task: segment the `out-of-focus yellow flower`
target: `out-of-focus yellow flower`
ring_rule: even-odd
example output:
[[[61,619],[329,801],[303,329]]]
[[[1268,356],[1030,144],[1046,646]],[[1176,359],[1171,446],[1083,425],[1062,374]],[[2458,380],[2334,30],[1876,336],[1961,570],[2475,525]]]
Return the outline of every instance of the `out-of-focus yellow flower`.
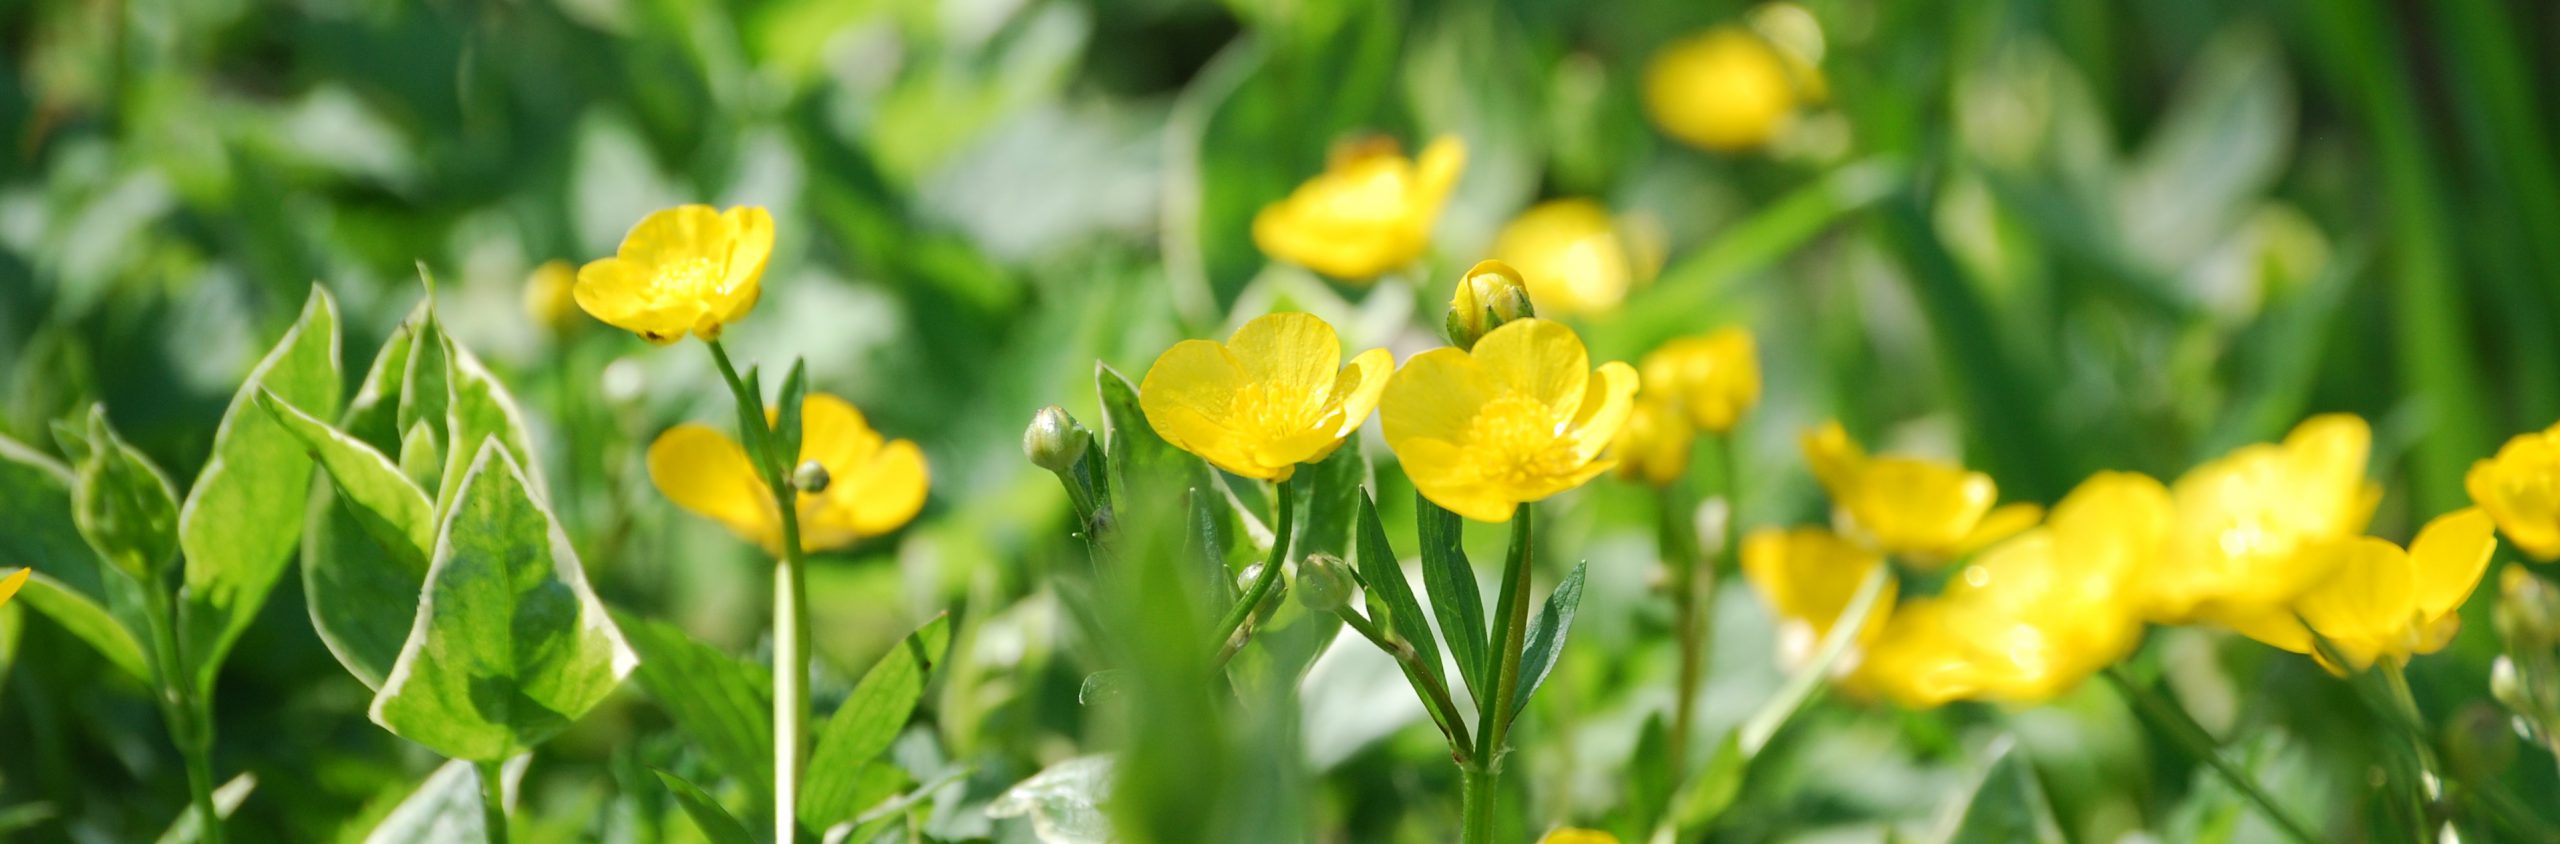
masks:
[[[1905,706],[1927,708],[1960,698],[2034,704],[2066,693],[2091,674],[2128,656],[2138,644],[2143,626],[2137,603],[2127,599],[2126,586],[2154,557],[2171,530],[2173,508],[2168,491],[2156,480],[2133,473],[2102,473],[2086,480],[2059,504],[2047,524],[1993,545],[1951,578],[1939,596],[1911,600],[1896,611],[1852,685],[1885,695]]]
[[[2310,553],[2325,558],[2322,577],[2294,605],[2300,619],[2354,668],[2361,669],[2383,659],[2405,662],[2412,655],[2438,652],[2449,643],[2460,627],[2459,609],[2480,583],[2495,548],[2494,523],[2480,508],[2467,508],[2437,518],[2424,527],[2407,550],[2386,540],[2367,537],[2328,543]],[[2346,666],[2335,665],[2315,649],[2308,635],[2279,645],[2293,651],[2314,654],[2333,672],[2344,673]]]
[[[15,572],[5,577],[0,577],[0,606],[6,606],[29,578],[32,568],[21,568]]]
[[[1462,350],[1472,349],[1475,343],[1494,328],[1515,320],[1536,316],[1536,311],[1520,271],[1499,260],[1489,259],[1476,263],[1460,279],[1454,291],[1449,312],[1444,321],[1444,332],[1452,345]]]
[[[1690,462],[1694,434],[1687,421],[1665,402],[1648,392],[1640,394],[1609,454],[1617,463],[1617,474],[1623,479],[1656,487],[1667,486],[1684,475]]]
[[[1870,456],[1834,421],[1805,435],[1802,445],[1817,478],[1830,496],[1843,523],[1841,532],[1865,541],[1914,565],[1939,565],[2033,526],[2043,514],[2037,505],[2020,503],[1995,507],[1998,487],[1989,475],[1942,462],[1902,456]]]
[[[1340,342],[1333,327],[1311,314],[1288,312],[1259,316],[1236,331],[1225,344],[1204,340],[1183,340],[1159,356],[1140,383],[1140,405],[1150,425],[1170,443],[1237,475],[1268,480],[1288,480],[1299,464],[1323,460],[1369,417],[1388,381],[1394,361],[1385,349],[1371,349],[1343,366]]]
[[[1787,529],[1762,528],[1744,538],[1739,567],[1779,624],[1779,647],[1782,661],[1798,664],[1811,657],[1855,597],[1864,580],[1887,564],[1876,551],[1816,526]],[[1854,666],[1883,630],[1892,611],[1898,584],[1888,581],[1854,638],[1852,654],[1839,665]]]
[[[1645,392],[1660,396],[1682,410],[1692,425],[1715,434],[1730,433],[1742,415],[1755,406],[1762,392],[1762,381],[1752,333],[1740,327],[1727,327],[1703,336],[1684,337],[1667,342],[1645,356],[1641,364]]]
[[[1534,205],[1504,226],[1496,236],[1491,251],[1498,258],[1520,269],[1533,299],[1553,317],[1608,312],[1620,305],[1632,286],[1653,270],[1603,205],[1588,199],[1561,199]]]
[[[2560,558],[2560,424],[2544,431],[2521,434],[2507,441],[2493,458],[2477,461],[2466,475],[2466,488],[2472,500],[2492,517],[2499,529],[2522,550],[2545,562]]]
[[[1765,145],[1792,124],[1800,107],[1819,97],[1820,79],[1815,69],[1779,50],[1763,38],[1740,28],[1719,27],[1672,42],[1655,55],[1647,67],[1644,83],[1644,104],[1653,122],[1674,139],[1711,151],[1736,152]]]
[[[615,256],[591,262],[579,269],[573,295],[578,305],[595,318],[661,345],[672,344],[689,333],[707,340],[716,340],[725,326],[746,316],[760,296],[760,280],[774,245],[774,223],[762,207],[740,206],[722,212],[705,205],[684,205],[651,213],[627,234]]]
[[[528,277],[523,292],[522,305],[528,320],[556,335],[570,333],[582,325],[574,293],[577,275],[577,268],[567,261],[553,260],[537,266]]]
[[[2312,417],[2292,430],[2281,444],[2248,445],[2190,470],[2171,486],[2177,512],[2176,528],[2158,564],[2138,579],[2151,621],[2175,625],[2208,620],[2282,647],[2300,635],[2292,613],[2293,602],[2324,572],[2327,558],[2306,552],[2361,535],[2379,499],[2380,487],[2364,477],[2371,432],[2363,420],[2349,414]]]
[[[1590,829],[1563,827],[1548,832],[1539,840],[1539,844],[1620,844],[1620,840],[1611,833]]]
[[[829,480],[822,491],[795,493],[802,549],[816,551],[847,546],[863,538],[886,534],[908,523],[922,508],[929,484],[929,470],[920,449],[910,440],[884,440],[851,404],[831,394],[811,393],[803,401],[801,446],[795,465],[816,462]],[[651,479],[661,492],[684,509],[716,521],[778,556],[781,552],[780,522],[770,490],[744,449],[717,428],[689,422],[666,431],[649,448],[647,459]],[[769,424],[778,413],[768,408]]]
[[[1364,282],[1417,260],[1427,248],[1432,228],[1464,165],[1464,144],[1452,135],[1431,142],[1416,159],[1407,159],[1390,143],[1351,143],[1339,146],[1324,172],[1298,187],[1290,196],[1262,208],[1253,220],[1252,233],[1256,245],[1268,256],[1350,282]]]
[[[1639,379],[1631,366],[1613,361],[1591,370],[1586,346],[1570,328],[1554,321],[1532,318],[1507,323],[1485,335],[1470,352],[1444,346],[1411,358],[1388,382],[1380,410],[1384,435],[1419,492],[1438,505],[1467,518],[1490,522],[1509,521],[1516,506],[1579,486],[1614,465],[1600,455],[1617,436],[1631,410]]]

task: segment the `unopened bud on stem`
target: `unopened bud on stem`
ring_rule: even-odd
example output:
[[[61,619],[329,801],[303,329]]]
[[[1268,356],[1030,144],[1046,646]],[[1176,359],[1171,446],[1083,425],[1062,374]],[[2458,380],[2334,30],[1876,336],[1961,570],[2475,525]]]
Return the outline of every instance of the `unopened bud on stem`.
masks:
[[[1062,408],[1052,404],[1037,411],[1022,437],[1025,456],[1036,465],[1055,473],[1067,473],[1083,455],[1091,440],[1090,432]]]
[[[1457,348],[1470,350],[1477,341],[1504,323],[1536,316],[1521,273],[1499,260],[1484,260],[1471,267],[1460,279],[1444,324],[1448,340]]]
[[[809,460],[801,463],[795,468],[790,479],[794,488],[801,492],[814,494],[823,492],[831,485],[831,476],[827,469],[816,460]]]
[[[1319,613],[1328,613],[1347,605],[1355,585],[1345,562],[1335,555],[1319,553],[1308,556],[1299,565],[1296,572],[1296,593],[1299,603],[1308,610]]]

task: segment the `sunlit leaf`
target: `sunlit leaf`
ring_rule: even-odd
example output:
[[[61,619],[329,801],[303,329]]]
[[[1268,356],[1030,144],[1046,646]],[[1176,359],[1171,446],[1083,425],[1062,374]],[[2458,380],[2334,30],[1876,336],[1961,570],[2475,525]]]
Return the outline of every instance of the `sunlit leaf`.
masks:
[[[675,797],[679,805],[706,839],[715,844],[755,844],[755,840],[741,823],[724,809],[708,794],[686,780],[663,770],[656,770],[657,776]]]
[[[866,792],[860,774],[864,765],[888,749],[922,697],[933,668],[941,662],[950,637],[948,615],[938,615],[903,640],[870,669],[818,734],[802,789],[800,820],[810,828],[823,829],[848,820],[867,807],[860,801]]]
[[[613,618],[640,660],[634,678],[714,767],[752,792],[759,802],[771,802],[773,737],[770,711],[772,679],[766,667],[739,660],[695,639],[676,626],[617,611]]]

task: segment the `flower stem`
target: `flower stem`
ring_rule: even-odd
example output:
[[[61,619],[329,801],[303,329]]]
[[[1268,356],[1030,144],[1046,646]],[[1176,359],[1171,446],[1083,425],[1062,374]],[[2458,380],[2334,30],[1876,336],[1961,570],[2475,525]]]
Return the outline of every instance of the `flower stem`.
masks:
[[[2401,720],[2410,753],[2407,774],[2407,808],[2414,831],[2423,839],[2429,826],[2427,807],[2435,798],[2429,783],[2440,769],[2427,740],[2424,719],[2408,681],[2402,661],[2385,657],[2377,666],[2390,693],[2392,706]]]
[[[1461,765],[1463,826],[1461,832],[1461,844],[1489,844],[1493,841],[1491,808],[1493,801],[1494,774],[1486,761],[1480,759]]]
[[[1276,584],[1292,540],[1294,503],[1291,479],[1277,482],[1276,492],[1277,510],[1273,544],[1268,556],[1247,592],[1231,608],[1220,621],[1215,639],[1220,653],[1219,665],[1241,647],[1235,640],[1238,633]]]
[[[2305,844],[2321,840],[2309,832],[2309,828],[2284,809],[2248,773],[2222,755],[2213,738],[2178,705],[2126,675],[2120,666],[2110,666],[2100,674],[2142,714],[2190,753],[2203,759],[2225,780],[2254,804],[2264,816],[2296,841]]]
[[[147,621],[156,656],[154,661],[159,685],[158,703],[173,741],[184,760],[192,810],[199,818],[204,843],[219,844],[224,840],[222,823],[213,798],[214,786],[211,765],[212,722],[208,705],[200,698],[180,658],[175,606],[166,584],[155,577],[144,584]]]
[[[706,345],[738,404],[742,436],[774,500],[782,539],[774,579],[774,692],[771,711],[774,724],[774,839],[777,844],[791,844],[797,840],[797,791],[805,758],[804,734],[809,710],[806,682],[810,667],[809,639],[804,578],[805,562],[797,519],[797,491],[776,467],[783,465],[768,454],[774,433],[763,412],[762,398],[750,391],[718,341],[707,341]]]
[[[1423,702],[1450,742],[1454,757],[1464,764],[1473,757],[1469,732],[1447,687],[1421,663],[1417,652],[1409,645],[1390,636],[1352,607],[1346,605],[1334,611],[1343,621],[1397,661],[1409,681],[1423,696]]]
[[[506,844],[509,838],[508,820],[504,802],[503,761],[479,761],[474,764],[480,786],[483,821],[486,834],[485,840],[491,844]]]
[[[1467,780],[1463,806],[1465,819],[1462,831],[1468,844],[1491,841],[1492,813],[1502,750],[1508,735],[1510,722],[1516,715],[1514,689],[1519,680],[1529,614],[1528,609],[1532,575],[1533,508],[1525,503],[1514,509],[1512,533],[1496,609],[1500,635],[1485,669],[1490,681],[1484,701],[1480,699],[1476,754],[1472,766],[1461,766]]]

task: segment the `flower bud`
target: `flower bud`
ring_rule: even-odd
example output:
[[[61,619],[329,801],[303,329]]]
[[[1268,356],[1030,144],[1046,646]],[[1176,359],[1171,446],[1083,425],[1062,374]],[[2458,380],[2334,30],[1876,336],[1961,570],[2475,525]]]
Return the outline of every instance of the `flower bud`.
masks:
[[[791,484],[800,492],[813,494],[825,492],[831,482],[831,474],[818,460],[808,460],[798,464],[791,477]]]
[[[522,306],[527,317],[532,323],[557,335],[565,335],[581,327],[585,321],[574,298],[574,290],[577,278],[576,268],[567,261],[554,260],[540,265],[528,276],[523,292]]]
[[[1038,410],[1023,436],[1023,449],[1027,458],[1036,465],[1055,473],[1067,473],[1083,455],[1092,440],[1090,432],[1062,408],[1055,404]]]
[[[1341,558],[1330,554],[1319,553],[1307,556],[1299,565],[1296,572],[1296,596],[1300,604],[1308,610],[1319,613],[1330,613],[1346,605],[1356,585],[1346,564]]]
[[[2511,564],[2501,574],[2501,591],[2492,613],[2493,624],[2514,652],[2535,653],[2546,652],[2560,646],[2560,590],[2518,565]]]
[[[1479,339],[1504,323],[1536,316],[1523,277],[1517,270],[1499,260],[1484,260],[1471,267],[1462,277],[1454,294],[1444,327],[1451,344],[1463,350],[1470,350]]]

